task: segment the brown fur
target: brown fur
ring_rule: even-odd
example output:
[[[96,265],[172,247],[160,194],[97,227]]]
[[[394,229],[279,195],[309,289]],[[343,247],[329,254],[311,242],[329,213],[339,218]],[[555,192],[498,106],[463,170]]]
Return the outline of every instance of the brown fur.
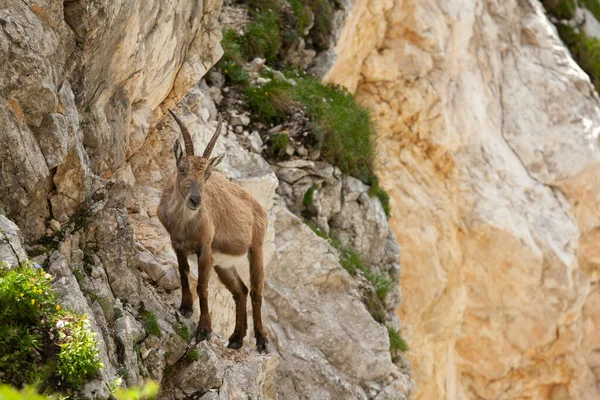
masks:
[[[177,141],[174,148],[178,169],[163,189],[157,212],[158,218],[170,234],[173,247],[177,255],[182,286],[182,301],[180,310],[186,317],[190,317],[193,309],[192,298],[188,280],[189,268],[187,256],[195,253],[198,258],[198,283],[197,290],[201,312],[197,334],[199,339],[209,338],[212,331],[211,322],[208,306],[208,278],[213,265],[213,252],[237,256],[247,253],[250,266],[251,288],[250,292],[253,309],[253,315],[258,351],[266,352],[268,343],[262,322],[261,312],[264,272],[262,256],[264,236],[267,224],[267,215],[261,205],[243,188],[227,179],[219,172],[212,172],[212,168],[221,161],[218,156],[212,159],[196,156],[183,156]],[[237,348],[241,346],[247,330],[246,302],[248,289],[235,270],[228,270],[215,266],[219,279],[232,294],[236,303],[236,324],[234,332],[229,341],[229,347]],[[198,209],[193,209],[197,200],[199,199]],[[216,140],[218,133],[212,138]]]

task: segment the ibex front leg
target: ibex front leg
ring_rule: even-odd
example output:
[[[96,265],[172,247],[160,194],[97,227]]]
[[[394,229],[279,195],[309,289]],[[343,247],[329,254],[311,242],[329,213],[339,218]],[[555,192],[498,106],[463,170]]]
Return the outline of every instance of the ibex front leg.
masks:
[[[187,258],[185,252],[181,250],[175,249],[178,262],[182,291],[182,297],[181,304],[179,310],[184,317],[189,318],[193,315],[193,299],[189,284],[188,277],[190,269]]]
[[[208,303],[208,287],[210,272],[212,268],[213,262],[212,254],[210,246],[206,246],[198,256],[198,280],[197,291],[200,307],[200,317],[196,335],[197,341],[210,340],[212,332],[212,326]]]

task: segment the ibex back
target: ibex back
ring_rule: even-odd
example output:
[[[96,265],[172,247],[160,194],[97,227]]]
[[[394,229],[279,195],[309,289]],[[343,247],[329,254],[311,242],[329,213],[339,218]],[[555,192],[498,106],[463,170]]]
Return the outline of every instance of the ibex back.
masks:
[[[200,316],[197,332],[197,340],[210,340],[212,329],[208,303],[208,281],[210,271],[213,267],[213,251],[230,255],[248,255],[250,270],[250,290],[257,350],[262,353],[267,351],[268,341],[263,327],[261,313],[264,280],[263,257],[263,243],[267,222],[267,215],[263,208],[246,190],[212,170],[222,159],[224,155],[209,158],[220,132],[222,124],[220,115],[217,128],[202,156],[195,156],[191,136],[179,118],[169,110],[180,128],[185,144],[185,156],[178,139],[173,146],[177,170],[163,189],[157,212],[158,218],[170,234],[172,244],[177,256],[182,289],[182,302],[179,310],[187,319],[193,314],[193,300],[188,279],[189,270],[188,255],[195,254],[198,260],[198,280],[197,291],[200,308]],[[248,289],[235,269],[225,269],[215,265],[218,278],[232,294],[236,304],[236,322],[234,331],[229,340],[228,348],[240,348],[247,331],[246,305]]]

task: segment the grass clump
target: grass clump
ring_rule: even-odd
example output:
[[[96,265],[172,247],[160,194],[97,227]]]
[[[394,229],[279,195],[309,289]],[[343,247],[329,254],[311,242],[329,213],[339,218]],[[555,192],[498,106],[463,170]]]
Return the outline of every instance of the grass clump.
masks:
[[[184,324],[178,322],[175,328],[176,333],[184,340],[186,341],[190,339],[190,333],[188,327]]]
[[[79,385],[92,376],[103,366],[98,357],[94,335],[89,328],[87,317],[62,309],[57,302],[57,296],[52,289],[52,277],[37,264],[30,262],[26,262],[21,265],[11,269],[4,263],[0,267],[0,361],[1,381],[17,386],[30,384],[43,378],[61,383],[61,387],[76,389]]]
[[[549,14],[559,19],[572,19],[575,15],[577,5],[575,0],[542,0],[542,3],[548,14]]]
[[[371,187],[369,190],[369,196],[373,197],[377,197],[380,201],[384,211],[387,217],[390,218],[391,212],[390,201],[390,197],[384,189],[379,186],[378,178],[374,177],[371,181]]]
[[[199,354],[197,350],[195,349],[191,349],[193,350],[189,350],[183,357],[185,361],[191,362],[195,361],[199,359]]]
[[[267,147],[265,151],[266,155],[274,158],[282,156],[286,151],[289,141],[289,136],[285,133],[279,133],[272,135],[269,139],[267,143]]]
[[[283,121],[293,105],[301,105],[306,109],[310,118],[320,131],[324,132],[320,145],[322,156],[330,163],[339,167],[344,174],[354,176],[367,184],[375,179],[374,167],[375,149],[374,137],[375,131],[373,122],[368,111],[358,105],[353,95],[342,87],[322,84],[312,77],[306,76],[295,77],[297,84],[294,86],[284,81],[274,79],[260,88],[247,87],[245,91],[249,106],[259,119],[267,123],[278,123]]]
[[[580,3],[593,14],[596,19],[600,21],[600,1],[596,0],[580,0]]]
[[[390,342],[390,353],[398,350],[404,352],[408,350],[408,346],[405,340],[401,337],[400,332],[388,326],[387,326]]]
[[[279,25],[279,19],[277,13],[272,10],[268,10],[257,15],[254,21],[248,25],[246,32],[243,37],[243,45],[241,46],[243,53],[248,60],[258,57],[265,58],[267,62],[272,63],[277,60],[277,56],[281,47],[281,33]]]
[[[161,331],[156,315],[152,312],[147,310],[143,310],[141,317],[144,328],[149,335],[153,335],[159,337],[161,336]]]
[[[314,191],[317,189],[316,185],[312,185],[306,192],[303,198],[303,206],[308,207],[312,206],[313,202]]]

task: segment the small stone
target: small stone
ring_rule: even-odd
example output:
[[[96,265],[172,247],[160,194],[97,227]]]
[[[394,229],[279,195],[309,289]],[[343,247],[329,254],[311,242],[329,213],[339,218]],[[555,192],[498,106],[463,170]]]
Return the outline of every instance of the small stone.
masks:
[[[243,134],[243,126],[236,126],[235,129],[235,133],[241,134],[242,132]]]
[[[295,150],[293,146],[289,144],[287,144],[285,152],[287,155],[292,156],[294,154]]]
[[[262,86],[272,81],[270,80],[272,79],[260,77],[256,79],[256,84],[260,86]]]
[[[224,93],[228,93],[230,89],[229,87],[226,87],[222,89]]]
[[[317,149],[311,149],[308,155],[311,160],[316,160],[320,158],[320,151]]]
[[[296,150],[299,155],[304,157],[308,155],[308,153],[307,149],[303,146],[299,146]]]
[[[61,230],[61,223],[54,219],[51,219],[49,223],[50,228],[55,232],[57,232]]]
[[[245,113],[242,114],[232,113],[230,120],[231,125],[236,126],[240,126],[240,125],[244,126],[248,126],[250,124],[250,120],[249,116]]]
[[[259,72],[263,67],[265,64],[266,59],[260,58],[255,58],[248,64],[246,68],[248,72],[255,73]]]
[[[268,130],[268,134],[273,134],[281,131],[283,127],[284,126],[280,124],[280,125],[275,126]]]

